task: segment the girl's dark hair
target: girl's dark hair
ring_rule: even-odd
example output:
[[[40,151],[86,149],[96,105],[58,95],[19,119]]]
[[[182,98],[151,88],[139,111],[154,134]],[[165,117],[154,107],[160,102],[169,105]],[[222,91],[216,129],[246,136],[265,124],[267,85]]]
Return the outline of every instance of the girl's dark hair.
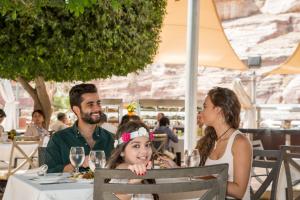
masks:
[[[130,121],[141,121],[141,118],[137,115],[129,115],[127,114],[123,116],[119,125],[119,127],[120,127]]]
[[[121,158],[121,154],[125,149],[129,142],[125,143],[123,143],[118,145],[113,151],[107,163],[107,167],[110,169],[114,169],[119,165],[122,163],[124,163],[124,160],[122,156]],[[147,126],[140,120],[131,120],[133,121],[128,121],[128,122],[122,125],[120,125],[116,133],[116,137],[117,141],[122,135],[122,133],[127,132],[132,132],[137,131],[140,127],[144,127],[147,131],[149,134],[149,130]],[[155,180],[151,179],[146,179],[148,180],[143,180],[143,183],[154,184],[155,184]],[[159,198],[157,194],[153,194],[154,200],[159,200]],[[111,180],[106,180],[106,182],[109,182]]]
[[[239,101],[235,93],[231,90],[226,88],[216,87],[215,87],[208,92],[208,96],[215,107],[220,107],[222,111],[224,117],[225,123],[234,129],[238,129],[240,122],[240,114],[241,106]],[[214,145],[217,138],[217,136],[216,132],[214,128],[210,126],[208,126],[205,130],[205,134],[203,138],[200,139],[197,143],[196,149],[198,149],[201,156],[200,166],[204,165]]]
[[[159,126],[166,126],[170,125],[170,120],[166,117],[162,117],[159,121]]]
[[[108,168],[113,169],[114,169],[120,164],[124,162],[123,158],[121,157],[121,153],[123,152],[125,148],[128,144],[128,141],[127,143],[123,143],[118,145],[113,151],[107,164]],[[141,127],[147,128],[146,129],[149,134],[149,130],[147,126],[141,121],[136,121],[136,120],[134,121],[129,121],[126,123],[120,126],[119,127],[116,133],[116,137],[117,141],[122,135],[122,133],[127,132],[132,132],[136,131]]]

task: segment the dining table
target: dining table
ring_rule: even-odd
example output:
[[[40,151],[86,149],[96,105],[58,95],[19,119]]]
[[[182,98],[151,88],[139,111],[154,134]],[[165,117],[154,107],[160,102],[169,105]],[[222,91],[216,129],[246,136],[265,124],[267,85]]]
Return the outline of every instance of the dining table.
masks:
[[[71,175],[67,173],[58,173],[48,174],[45,176],[39,176],[36,174],[31,173],[27,174],[19,174],[13,175],[9,177],[5,191],[3,196],[3,200],[64,200],[68,199],[77,200],[93,200],[93,183],[91,180],[87,180],[71,179],[70,177]]]
[[[18,174],[10,176],[4,193],[3,200],[64,200],[68,199],[77,200],[93,200],[93,193],[94,189],[93,180],[79,179],[73,179],[69,173],[56,173],[48,174],[44,176],[39,176],[33,173],[27,174]],[[196,191],[192,192],[179,193],[167,194],[159,194],[160,200],[181,200],[185,199],[191,200],[198,199],[206,191]],[[163,183],[171,180],[165,179],[159,179],[158,183]],[[176,181],[176,179],[172,179],[172,181]]]

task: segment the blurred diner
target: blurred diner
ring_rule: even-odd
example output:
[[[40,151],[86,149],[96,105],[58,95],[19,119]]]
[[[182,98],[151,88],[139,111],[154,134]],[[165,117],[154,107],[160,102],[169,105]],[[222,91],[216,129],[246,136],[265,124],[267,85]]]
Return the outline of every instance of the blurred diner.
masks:
[[[3,109],[0,109],[0,137],[4,132],[4,128],[1,124],[6,116],[6,114]]]
[[[65,113],[61,113],[61,112],[57,114],[57,121],[50,125],[50,129],[54,131],[55,132],[60,131],[58,130],[62,130],[68,127],[69,127],[68,124],[68,119],[66,114]]]
[[[42,110],[34,110],[32,113],[32,120],[31,124],[28,125],[24,134],[26,136],[30,136],[43,137],[47,135],[49,135],[49,133],[45,128],[45,116]]]
[[[165,149],[170,149],[170,142],[178,143],[178,136],[175,134],[174,134],[173,130],[169,128],[170,122],[169,118],[165,117],[161,117],[159,121],[159,127],[154,130],[154,134],[167,134],[168,138],[167,143],[165,147]],[[155,142],[154,141],[154,146],[156,146]]]

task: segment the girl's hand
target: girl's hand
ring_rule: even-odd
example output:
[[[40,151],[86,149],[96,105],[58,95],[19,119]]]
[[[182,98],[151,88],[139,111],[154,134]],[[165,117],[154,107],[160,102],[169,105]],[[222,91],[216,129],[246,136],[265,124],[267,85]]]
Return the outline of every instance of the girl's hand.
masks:
[[[166,168],[177,168],[180,166],[177,166],[177,165],[174,161],[169,158],[165,156],[162,156],[158,157],[158,160],[161,167]]]
[[[138,164],[128,165],[128,169],[132,171],[134,173],[139,176],[142,176],[146,174],[147,169],[151,169],[152,168],[152,164],[150,160],[146,165],[144,164]]]
[[[152,162],[150,161],[149,160],[148,164],[144,165],[146,164],[140,164],[128,165],[128,169],[132,171],[134,173],[139,176],[142,176],[146,174],[147,169],[151,169],[152,167]],[[130,179],[128,183],[132,184],[136,184],[141,183],[142,179]]]

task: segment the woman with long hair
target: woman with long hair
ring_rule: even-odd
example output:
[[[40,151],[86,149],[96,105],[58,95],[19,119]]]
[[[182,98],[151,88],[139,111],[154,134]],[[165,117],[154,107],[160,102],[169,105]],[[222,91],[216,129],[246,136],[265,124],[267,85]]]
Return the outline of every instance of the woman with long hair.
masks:
[[[203,112],[200,113],[204,124],[206,125],[205,134],[198,142],[196,148],[198,149],[201,156],[200,166],[208,165],[212,165],[224,163],[228,163],[229,166],[227,188],[227,199],[234,198],[245,200],[250,200],[250,176],[252,161],[252,148],[249,139],[246,137],[238,130],[240,121],[240,114],[241,106],[236,95],[232,90],[226,88],[216,87],[209,91],[203,106]],[[161,158],[165,165],[165,166],[174,167],[174,163],[164,158]]]
[[[196,148],[199,150],[201,157],[200,165],[211,165],[223,163],[227,163],[229,164],[227,196],[245,200],[250,200],[250,175],[252,159],[252,148],[249,140],[238,130],[240,122],[240,115],[241,105],[235,93],[231,90],[226,88],[216,87],[208,92],[208,94],[203,105],[204,109],[201,116],[205,125],[207,126],[205,130],[205,136],[199,140]]]

